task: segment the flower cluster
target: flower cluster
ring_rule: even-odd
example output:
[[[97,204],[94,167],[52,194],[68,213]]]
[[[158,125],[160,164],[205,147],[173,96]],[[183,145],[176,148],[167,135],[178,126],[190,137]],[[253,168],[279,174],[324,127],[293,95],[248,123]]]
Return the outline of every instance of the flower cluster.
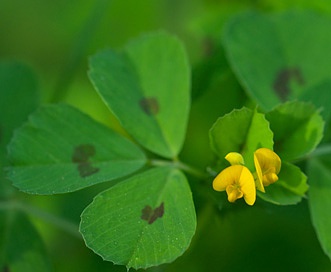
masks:
[[[219,173],[215,178],[213,182],[213,188],[217,191],[226,191],[228,196],[228,201],[233,202],[240,198],[244,197],[245,200],[248,205],[254,205],[256,198],[256,189],[262,192],[265,192],[264,186],[267,186],[277,181],[279,172],[281,167],[281,161],[278,155],[268,148],[259,148],[254,153],[254,163],[256,171],[254,174],[244,165],[244,160],[241,154],[234,152],[228,153],[225,158],[231,165]]]

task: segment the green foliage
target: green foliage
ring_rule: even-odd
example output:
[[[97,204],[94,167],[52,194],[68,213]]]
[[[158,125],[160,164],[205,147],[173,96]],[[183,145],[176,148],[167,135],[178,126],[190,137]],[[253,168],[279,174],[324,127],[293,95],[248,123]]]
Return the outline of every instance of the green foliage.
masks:
[[[190,102],[189,95],[190,77],[188,63],[182,44],[175,38],[167,34],[161,32],[153,35],[146,35],[127,45],[122,53],[118,53],[110,50],[99,53],[90,59],[90,77],[100,95],[108,106],[118,118],[125,129],[142,145],[151,151],[168,158],[173,158],[177,156],[183,144],[188,118]]]
[[[223,37],[225,48],[230,62],[238,78],[250,96],[263,108],[271,111],[266,114],[266,118],[270,123],[270,127],[274,134],[274,149],[283,160],[292,161],[300,159],[313,151],[323,138],[324,120],[330,121],[330,109],[329,102],[331,98],[330,85],[330,62],[331,56],[327,46],[331,41],[327,33],[331,25],[331,20],[327,17],[316,13],[304,11],[288,11],[280,14],[266,15],[255,13],[248,13],[237,16],[226,26]],[[313,222],[322,245],[325,252],[330,256],[330,240],[327,231],[330,227],[326,214],[329,195],[326,185],[328,180],[327,174],[328,168],[317,159],[308,162],[309,167],[308,175],[311,181],[309,192],[309,201]],[[296,204],[308,189],[306,185],[306,178],[297,167],[283,163],[279,181],[271,186],[265,194],[259,193],[260,197],[273,203],[284,204]],[[312,103],[323,109],[321,115],[312,104],[299,102],[290,102],[279,105],[280,102],[290,99],[298,99]]]
[[[27,67],[17,62],[0,62],[0,107],[1,111],[0,118],[0,196],[4,197],[12,191],[11,187],[7,185],[7,181],[3,169],[8,163],[6,153],[6,147],[12,136],[13,130],[22,124],[25,120],[28,114],[36,108],[38,104],[37,91],[37,81],[31,70]],[[17,97],[22,98],[17,101]]]
[[[83,235],[87,245],[106,260],[137,269],[144,268],[173,261],[186,250],[195,231],[196,223],[195,212],[191,192],[184,175],[178,170],[168,167],[160,167],[142,173],[120,183],[95,197],[94,201],[83,211],[80,230]]]
[[[270,122],[271,128],[274,132],[275,149],[282,159],[292,161],[301,157],[313,151],[322,139],[323,135],[324,122],[318,110],[311,104],[300,102],[289,102],[278,106],[271,111],[267,113],[266,117]]]
[[[26,116],[37,107],[38,103],[37,95],[38,93],[38,88],[35,76],[29,68],[17,62],[9,62],[0,62],[0,83],[1,89],[0,106],[2,113],[0,116],[1,134],[1,152],[4,151],[6,145],[10,140],[14,129],[22,124],[22,122],[26,120]],[[4,153],[2,152],[0,157],[1,159],[5,157]],[[19,101],[16,97],[20,97]],[[14,104],[16,110],[14,110]]]
[[[218,157],[223,159],[229,152],[236,152],[241,153],[244,158],[246,164],[249,168],[253,168],[253,154],[255,150],[261,147],[272,149],[273,145],[273,134],[269,127],[269,123],[265,118],[263,114],[257,112],[246,108],[243,108],[239,110],[235,110],[228,114],[218,119],[210,130],[210,137],[211,147]]]
[[[0,267],[2,271],[14,271],[21,272],[32,271],[41,272],[52,271],[45,247],[38,233],[25,214],[14,209],[4,210],[0,209]]]
[[[37,92],[37,82],[35,76],[29,68],[17,62],[0,62],[0,108],[2,112],[0,116],[0,219],[0,269],[3,271],[15,271],[19,272],[28,271],[51,271],[51,266],[42,241],[38,233],[35,228],[27,217],[25,213],[18,211],[11,202],[10,198],[15,194],[3,170],[3,166],[9,165],[6,154],[6,146],[13,134],[13,130],[22,124],[28,114],[36,108],[38,103]],[[17,100],[18,96],[22,100]]]
[[[299,98],[304,101],[312,102],[317,106],[321,107],[322,111],[321,110],[321,114],[326,122],[330,121],[331,113],[331,107],[329,106],[329,102],[331,99],[331,91],[330,93],[331,85],[331,79],[327,79],[319,84],[315,85],[312,87],[307,89],[301,94]]]
[[[268,202],[279,205],[291,205],[299,203],[305,195],[308,189],[307,178],[305,174],[301,172],[300,168],[299,168],[292,164],[286,162],[282,162],[282,166],[281,171],[279,175],[279,180],[275,183],[269,186],[265,193],[258,192],[259,197]]]
[[[144,154],[138,146],[74,108],[64,104],[57,104],[40,107],[16,133],[8,147],[10,160],[13,166],[8,168],[8,175],[16,187],[23,191],[36,194],[53,194],[70,192],[99,183],[120,178],[137,170],[146,164],[147,160]],[[81,230],[88,246],[107,260],[130,267],[145,268],[174,260],[183,253],[188,246],[195,230],[196,222],[191,193],[185,177],[179,170],[167,167],[153,170],[136,176],[100,194],[82,215]],[[115,113],[123,125],[142,145],[158,154],[171,158],[176,157],[183,143],[188,116],[189,102],[189,75],[186,57],[182,46],[178,40],[165,33],[158,33],[144,36],[128,45],[124,55],[110,51],[97,54],[91,61],[91,77],[99,90],[100,94]],[[109,211],[114,205],[121,208]],[[128,235],[122,236],[117,233],[121,231]],[[108,222],[112,222],[110,231]],[[169,62],[170,57],[175,59]]]
[[[313,252],[309,268],[318,266],[317,271],[329,271],[330,261],[322,253],[322,249],[331,259],[330,220],[327,212],[330,205],[330,147],[328,138],[323,136],[330,128],[331,106],[330,53],[328,47],[331,41],[327,31],[331,26],[330,17],[315,12],[294,10],[277,13],[261,13],[264,8],[285,9],[293,4],[273,4],[268,0],[254,4],[261,12],[246,12],[229,19],[233,12],[252,5],[250,1],[230,3],[221,12],[210,2],[206,7],[208,24],[194,19],[193,33],[188,33],[187,26],[177,30],[181,39],[162,31],[142,35],[118,50],[110,49],[102,51],[90,57],[88,75],[93,85],[86,85],[86,78],[71,88],[70,82],[86,52],[109,4],[100,0],[95,5],[57,82],[52,102],[73,99],[75,107],[62,103],[43,105],[36,112],[38,87],[34,76],[28,68],[16,62],[0,63],[0,223],[0,271],[52,271],[39,231],[51,249],[65,248],[60,259],[69,251],[77,255],[77,262],[62,271],[100,271],[101,258],[118,266],[109,266],[117,271],[141,268],[156,272],[155,266],[166,264],[161,269],[165,271],[201,271],[205,269],[239,271],[245,270],[264,271],[267,265],[278,272],[284,268],[283,262],[274,262],[285,257],[287,263],[299,262],[299,267],[306,267],[301,259]],[[276,182],[265,186],[266,193],[258,192],[259,199],[253,207],[246,207],[240,198],[233,204],[225,201],[226,192],[213,192],[211,184],[213,178],[229,164],[224,158],[229,152],[241,152],[253,178],[257,179],[254,152],[260,148],[272,149],[281,159],[280,173],[278,156],[273,157],[275,163],[258,159],[262,177]],[[28,215],[38,216],[83,239],[98,264],[89,268],[87,258],[81,257],[83,240],[78,241],[75,249],[62,233],[55,235],[37,220],[30,221]],[[76,226],[32,208],[34,204],[56,210],[60,216],[73,221]],[[188,3],[165,4],[177,12],[173,18],[179,19]],[[21,191],[39,195],[68,194],[60,196],[30,197],[15,190],[8,180]],[[308,206],[321,248],[309,223]],[[85,96],[94,87],[97,103]],[[291,233],[301,229],[305,239],[296,239]],[[78,95],[70,97],[65,91],[75,88]],[[271,245],[277,244],[277,250],[264,250]],[[295,248],[298,257],[288,254]],[[79,104],[84,100],[87,108]],[[100,117],[102,107],[106,112]],[[95,119],[105,121],[101,125]]]
[[[331,219],[329,213],[331,206],[331,200],[330,196],[331,192],[331,173],[330,169],[331,165],[330,156],[323,156],[323,157],[311,159],[308,166],[308,174],[310,178],[309,200],[310,211],[312,219],[313,224],[316,230],[318,238],[325,253],[331,258],[331,238],[329,233],[331,226]]]
[[[280,102],[295,98],[306,97],[308,90],[312,93],[320,89],[323,82],[330,80],[330,53],[329,46],[331,38],[328,34],[331,26],[331,21],[329,17],[310,11],[287,11],[283,13],[270,15],[253,12],[241,14],[231,20],[225,28],[223,38],[228,57],[234,71],[251,97],[265,110],[270,110]],[[320,106],[326,105],[325,100],[321,102],[318,96],[310,96],[312,102]],[[330,91],[328,96],[330,99]]]
[[[8,174],[16,187],[23,191],[38,194],[50,194],[71,192],[95,184],[115,179],[130,174],[143,166],[147,162],[144,153],[133,143],[104,126],[96,122],[88,116],[73,108],[63,104],[42,107],[30,117],[28,122],[17,131],[9,146],[10,154],[9,158],[15,166],[10,168]]]
[[[320,141],[322,137],[324,122],[318,110],[311,104],[303,102],[291,102],[280,105],[268,113],[264,114],[245,108],[239,110],[235,110],[218,119],[210,130],[210,141],[211,147],[220,160],[220,165],[224,168],[224,157],[230,152],[237,152],[243,155],[246,166],[254,172],[253,154],[258,148],[265,147],[272,149],[282,158],[282,165],[278,181],[268,187],[265,193],[257,193],[260,198],[271,203],[281,205],[291,205],[296,204],[301,201],[308,189],[307,182],[307,177],[303,174],[299,168],[289,162],[302,157],[312,151]]]

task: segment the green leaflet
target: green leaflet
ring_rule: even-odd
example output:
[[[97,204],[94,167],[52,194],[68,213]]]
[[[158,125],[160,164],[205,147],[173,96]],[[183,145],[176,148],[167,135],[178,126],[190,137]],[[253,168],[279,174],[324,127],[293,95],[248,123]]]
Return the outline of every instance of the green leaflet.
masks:
[[[36,194],[50,194],[71,192],[94,184],[111,180],[130,174],[143,166],[146,161],[144,153],[133,143],[106,127],[96,122],[88,116],[77,110],[65,104],[43,106],[38,111],[31,115],[28,122],[16,132],[9,146],[9,158],[12,164],[9,168],[8,175],[16,187],[23,191]]]
[[[128,44],[124,51],[120,53],[110,50],[98,53],[90,59],[90,70],[89,75],[96,89],[106,104],[118,118],[123,126],[142,146],[159,155],[169,158],[175,158],[181,149],[185,136],[190,104],[190,76],[187,58],[183,46],[175,37],[162,32],[146,35]]]
[[[273,134],[269,127],[269,123],[265,118],[263,114],[257,112],[246,108],[243,108],[239,110],[234,110],[228,114],[225,115],[217,120],[209,131],[211,148],[216,153],[218,157],[222,159],[230,152],[238,152],[242,154],[244,158],[246,166],[251,169],[254,167],[253,158],[253,154],[255,150],[261,147],[272,149],[273,147]]]
[[[294,165],[283,161],[281,170],[279,174],[279,180],[265,188],[266,192],[264,193],[258,192],[258,196],[264,200],[278,205],[293,205],[299,203],[305,195],[308,189],[307,181],[307,177],[302,173],[300,169]]]
[[[274,139],[275,143],[274,148],[276,153],[280,156],[282,160],[292,161],[306,155],[315,149],[320,142],[323,136],[324,122],[318,110],[310,103],[295,101],[297,102],[287,102],[276,107],[271,111],[266,114],[266,118],[270,122],[270,126],[274,134]]]
[[[132,177],[99,194],[83,213],[80,228],[87,246],[108,261],[134,268],[146,268],[170,262],[182,255],[189,245],[196,228],[196,217],[190,189],[185,177],[179,170],[169,167],[161,167],[152,169]]]

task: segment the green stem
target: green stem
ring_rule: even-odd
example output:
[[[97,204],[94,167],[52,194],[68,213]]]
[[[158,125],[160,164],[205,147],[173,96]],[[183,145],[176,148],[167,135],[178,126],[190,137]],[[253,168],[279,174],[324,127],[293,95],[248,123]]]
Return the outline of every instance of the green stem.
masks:
[[[329,144],[324,144],[326,145],[322,145],[316,148],[309,156],[310,157],[316,157],[324,155],[328,155],[331,154],[331,145]]]
[[[6,202],[0,202],[0,210],[12,210],[10,209],[18,210],[39,218],[51,224],[68,233],[77,238],[82,239],[82,237],[79,232],[78,230],[78,226],[75,224],[67,221],[63,219],[46,212],[28,204],[17,201],[8,201]]]
[[[182,162],[178,160],[170,161],[162,160],[158,160],[154,159],[156,160],[150,160],[150,165],[155,166],[172,166],[182,170],[187,173],[199,179],[206,179],[211,176],[207,173],[195,168],[195,167],[189,165]]]
[[[202,179],[206,179],[210,177],[208,174],[208,173],[202,171],[190,165],[184,163],[180,161],[176,161],[174,164],[180,169],[188,173],[197,178]]]

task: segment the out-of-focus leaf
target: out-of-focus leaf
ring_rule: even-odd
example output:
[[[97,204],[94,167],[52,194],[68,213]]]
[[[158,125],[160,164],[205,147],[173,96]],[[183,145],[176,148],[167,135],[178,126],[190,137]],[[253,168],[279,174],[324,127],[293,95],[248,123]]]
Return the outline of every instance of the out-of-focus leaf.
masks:
[[[244,13],[233,18],[225,28],[223,38],[228,57],[235,73],[250,96],[265,110],[270,110],[281,102],[299,97],[304,92],[310,91],[316,93],[313,87],[329,88],[320,84],[326,80],[331,80],[331,54],[329,47],[331,40],[329,33],[331,26],[331,18],[311,11],[301,11],[293,10],[278,14],[266,15],[254,12]]]
[[[331,235],[330,237],[331,221],[330,213],[331,205],[331,162],[329,156],[325,156],[323,157],[310,159],[308,163],[308,169],[309,181],[310,187],[308,196],[309,198],[309,204],[312,221],[316,231],[319,240],[324,251],[331,260]]]
[[[38,99],[37,82],[33,73],[30,69],[22,64],[15,62],[0,62],[0,108],[1,112],[0,117],[0,196],[4,196],[11,191],[10,186],[5,186],[8,181],[5,177],[3,170],[3,167],[7,165],[6,151],[6,147],[12,136],[13,130],[22,124],[27,118],[28,114],[32,112],[37,107]]]
[[[5,210],[0,209],[0,271],[8,271],[23,272],[30,271],[43,272],[52,271],[49,260],[48,260],[45,248],[37,232],[34,227],[25,215],[25,214],[11,209]]]
[[[275,144],[274,148],[276,153],[280,156],[282,160],[291,161],[299,158],[314,150],[321,140],[323,136],[324,122],[319,111],[310,103],[294,101],[296,102],[289,102],[279,105],[270,112],[266,114],[266,117],[270,123],[270,127],[274,133],[274,138]]]
[[[106,127],[96,122],[88,116],[70,106],[64,104],[44,106],[30,116],[29,121],[17,131],[9,145],[9,158],[12,164],[9,168],[8,175],[16,187],[23,191],[38,194],[50,194],[71,192],[98,183],[112,180],[130,174],[144,165],[146,161],[144,153],[133,143]]]
[[[150,267],[173,261],[185,251],[189,245],[196,228],[196,217],[190,189],[185,177],[179,170],[169,167],[155,168],[126,180],[99,194],[83,213],[80,230],[84,237],[86,245],[106,260],[137,269]]]
[[[321,115],[325,121],[329,121],[331,116],[331,107],[330,103],[331,99],[331,79],[327,79],[329,80],[324,81],[313,87],[304,91],[304,92],[300,94],[299,99],[304,101],[311,102],[318,108],[322,108]]]

